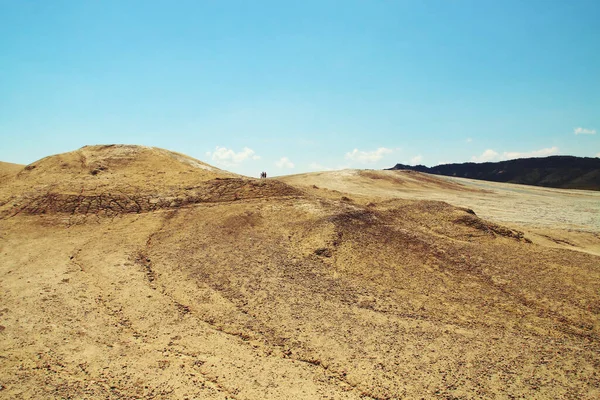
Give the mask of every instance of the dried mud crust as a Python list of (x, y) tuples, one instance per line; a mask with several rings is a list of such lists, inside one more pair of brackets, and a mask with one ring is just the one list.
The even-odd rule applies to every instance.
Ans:
[(469, 226), (492, 235), (496, 235), (522, 240), (528, 243), (532, 241), (525, 237), (523, 232), (509, 229), (505, 227), (489, 222), (483, 220), (475, 216), (471, 215), (465, 215), (454, 220), (455, 223), (464, 225)]
[(429, 186), (441, 189), (469, 192), (485, 192), (484, 190), (471, 188), (456, 182), (444, 180), (436, 176), (425, 174), (415, 171), (405, 170), (400, 172), (394, 171), (390, 173), (386, 171), (367, 171), (358, 171), (359, 176), (375, 180), (382, 180), (400, 187), (413, 185), (417, 184), (421, 186)]
[[(597, 398), (600, 388), (598, 377), (598, 274), (592, 256), (541, 248), (453, 221), (473, 212), (436, 201), (396, 201), (363, 207), (348, 202), (292, 197), (206, 203), (154, 213), (130, 214), (65, 228), (44, 223), (58, 220), (51, 215), (31, 216), (23, 214), (0, 222), (9, 235), (0, 244), (0, 273), (4, 273), (0, 297), (9, 311), (3, 320), (6, 356), (0, 368), (5, 398), (236, 398), (240, 399), (395, 398)], [(16, 254), (32, 254), (27, 259)]]
[[(526, 243), (522, 233), (487, 221), (487, 214), (471, 200), (493, 193), (446, 190), (416, 179), (420, 174), (380, 173), (405, 178), (407, 190), (427, 189), (417, 201), (399, 198), (407, 193), (387, 179), (366, 179), (353, 171), (294, 178), (297, 189), (276, 181), (246, 179), (194, 166), (162, 151), (128, 146), (100, 146), (46, 160), (0, 188), (0, 210), (14, 217), (0, 220), (0, 399), (55, 398), (354, 399), (437, 398), (441, 399), (530, 398), (600, 399), (600, 259), (590, 254)], [(492, 205), (514, 213), (523, 211), (496, 196)], [(549, 243), (556, 233), (546, 232)]]
[(302, 196), (304, 192), (278, 181), (261, 181), (237, 178), (225, 178), (208, 181), (193, 187), (189, 187), (174, 193), (141, 193), (131, 188), (104, 193), (88, 194), (83, 189), (79, 195), (74, 194), (56, 193), (51, 190), (42, 194), (32, 193), (6, 203), (11, 205), (3, 211), (0, 208), (0, 218), (21, 214), (38, 215), (42, 214), (61, 213), (76, 215), (115, 216), (121, 214), (142, 213), (165, 209), (171, 209), (199, 203), (212, 203), (264, 198), (275, 198), (287, 196)]
[[(305, 214), (295, 199), (288, 199), (277, 204), (253, 203), (251, 212), (241, 203), (211, 205), (220, 212), (197, 207), (181, 211), (153, 239), (149, 252), (161, 279), (168, 279), (173, 270), (182, 271), (205, 288), (205, 303), (182, 301), (196, 315), (225, 331), (253, 342), (261, 342), (275, 354), (282, 351), (285, 358), (312, 364), (370, 398), (489, 398), (502, 395), (547, 397), (551, 391), (564, 398), (587, 398), (600, 384), (588, 368), (597, 360), (598, 328), (593, 314), (578, 303), (583, 299), (592, 306), (597, 296), (589, 290), (569, 297), (581, 282), (557, 284), (558, 271), (545, 269), (550, 262), (565, 266), (568, 261), (590, 266), (589, 255), (549, 253), (511, 237), (507, 237), (455, 222), (457, 216), (473, 214), (440, 202), (407, 202), (376, 210), (324, 201), (318, 213)], [(567, 369), (575, 354), (570, 346), (577, 344), (581, 350), (573, 371)], [(196, 233), (181, 238), (174, 234), (187, 229)], [(555, 374), (562, 374), (572, 381), (554, 381)], [(220, 301), (226, 301), (231, 307), (219, 310)]]
[(372, 213), (378, 212), (384, 219), (398, 219), (410, 222), (439, 234), (461, 240), (473, 240), (477, 238), (490, 238), (503, 237), (527, 243), (531, 243), (530, 239), (521, 231), (509, 228), (478, 217), (472, 209), (454, 206), (442, 201), (426, 200), (415, 201), (397, 200), (391, 200), (378, 205), (372, 204), (367, 209)]

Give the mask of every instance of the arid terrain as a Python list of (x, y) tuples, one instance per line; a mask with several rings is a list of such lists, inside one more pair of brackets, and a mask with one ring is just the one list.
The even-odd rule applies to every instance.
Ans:
[(479, 217), (513, 227), (527, 233), (530, 240), (547, 246), (560, 247), (600, 255), (600, 193), (595, 191), (558, 189), (430, 175), (409, 171), (341, 170), (343, 171), (320, 172), (282, 177), (283, 181), (332, 198), (339, 197), (343, 192), (364, 204), (374, 201), (382, 201), (395, 198), (444, 201), (454, 205), (473, 209)]
[(441, 177), (407, 171), (342, 171), (313, 173), (260, 180), (236, 175), (183, 155), (155, 148), (117, 145), (87, 147), (22, 166), (0, 162), (0, 399), (360, 399), (481, 399), (600, 399), (600, 192), (551, 189)]

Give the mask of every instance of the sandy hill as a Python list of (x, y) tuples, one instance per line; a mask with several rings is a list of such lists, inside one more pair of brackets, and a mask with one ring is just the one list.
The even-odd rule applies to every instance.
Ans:
[(48, 212), (61, 212), (74, 218), (79, 218), (91, 215), (118, 215), (124, 213), (137, 213), (194, 203), (229, 200), (260, 196), (284, 194), (291, 189), (277, 182), (257, 182), (217, 168), (185, 155), (157, 148), (128, 145), (106, 145), (102, 146), (87, 146), (75, 151), (47, 157), (24, 167), (0, 188), (0, 215), (16, 215), (22, 212), (33, 214), (44, 214)]
[(317, 172), (279, 177), (281, 181), (304, 188), (322, 196), (339, 197), (341, 192), (352, 195), (356, 199), (362, 199), (369, 202), (374, 196), (384, 200), (391, 197), (405, 197), (407, 193), (424, 192), (482, 192), (483, 190), (463, 185), (454, 181), (441, 179), (431, 175), (410, 171), (348, 170)]
[[(437, 193), (453, 200), (495, 196), (497, 209), (505, 199), (499, 191), (421, 174), (390, 171), (342, 171), (260, 180), (241, 177), (200, 164), (189, 172), (186, 162), (158, 149), (135, 148), (126, 163), (104, 147), (90, 147), (41, 161), (2, 188), (0, 223), (0, 398), (197, 398), (224, 399), (553, 398), (591, 399), (600, 397), (600, 256), (546, 245), (511, 226), (478, 217), (480, 211), (418, 196)], [(169, 178), (162, 183), (138, 165), (151, 165)], [(595, 238), (593, 223), (587, 223), (589, 237)], [(87, 163), (75, 162), (83, 152)]]
[(2, 162), (0, 160), (0, 186), (7, 183), (10, 180), (20, 171), (21, 171), (24, 166), (22, 165), (10, 163)]
[(21, 168), (15, 179), (14, 185), (21, 189), (46, 187), (61, 191), (79, 192), (82, 188), (87, 191), (94, 191), (98, 192), (132, 187), (137, 190), (148, 191), (160, 190), (202, 182), (216, 178), (238, 177), (236, 175), (219, 169), (185, 155), (157, 148), (129, 145), (99, 145), (84, 147), (75, 151), (47, 157)]
[(391, 170), (411, 170), (433, 174), (468, 178), (499, 182), (504, 182), (558, 188), (594, 190), (600, 190), (600, 158), (565, 156), (551, 156), (547, 157), (525, 158), (494, 162), (476, 163), (470, 162), (438, 165), (430, 168), (422, 165), (412, 166), (400, 164), (395, 165)]

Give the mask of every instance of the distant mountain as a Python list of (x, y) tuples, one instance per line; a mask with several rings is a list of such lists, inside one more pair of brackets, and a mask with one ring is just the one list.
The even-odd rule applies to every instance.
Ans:
[(573, 189), (600, 190), (600, 158), (588, 158), (569, 156), (552, 156), (543, 158), (524, 158), (497, 162), (475, 163), (471, 162), (463, 163), (438, 165), (430, 168), (423, 165), (412, 166), (397, 164), (389, 170), (411, 170), (439, 175), (460, 177), (490, 181), (523, 184), (547, 187)]

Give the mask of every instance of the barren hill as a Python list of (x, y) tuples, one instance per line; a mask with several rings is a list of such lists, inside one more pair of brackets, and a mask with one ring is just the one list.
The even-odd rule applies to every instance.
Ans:
[(79, 192), (81, 188), (85, 190), (99, 192), (112, 189), (134, 188), (138, 190), (151, 191), (169, 189), (205, 181), (216, 178), (239, 177), (236, 175), (216, 168), (185, 155), (157, 148), (128, 145), (98, 145), (96, 146), (87, 146), (72, 152), (46, 157), (22, 168), (17, 175), (14, 186), (23, 189), (46, 187), (65, 192)]
[(453, 199), (495, 195), (493, 190), (416, 173), (359, 171), (312, 174), (264, 180), (240, 177), (177, 154), (158, 149), (94, 146), (35, 162), (0, 188), (0, 398), (213, 398), (217, 399), (426, 398), (597, 398), (600, 394), (600, 256), (547, 246), (512, 226), (481, 218), (472, 209), (437, 200), (416, 199), (423, 193), (442, 193)]
[(0, 186), (6, 183), (16, 175), (24, 166), (22, 165), (10, 163), (2, 162), (0, 160)]
[(411, 170), (433, 174), (484, 180), (498, 182), (504, 182), (549, 187), (571, 189), (600, 190), (600, 158), (564, 156), (548, 156), (550, 157), (528, 158), (516, 159), (497, 162), (444, 164), (429, 168), (422, 165), (412, 166), (397, 164), (391, 170)]
[(162, 149), (127, 145), (108, 145), (104, 146), (87, 146), (73, 152), (50, 156), (26, 166), (0, 189), (0, 215), (13, 216), (21, 213), (32, 214), (44, 214), (57, 211), (69, 216), (71, 222), (93, 215), (115, 216), (125, 213), (138, 213), (202, 202), (210, 202), (277, 195), (293, 189), (276, 182), (264, 182), (260, 185), (238, 175), (216, 168), (187, 156)]

